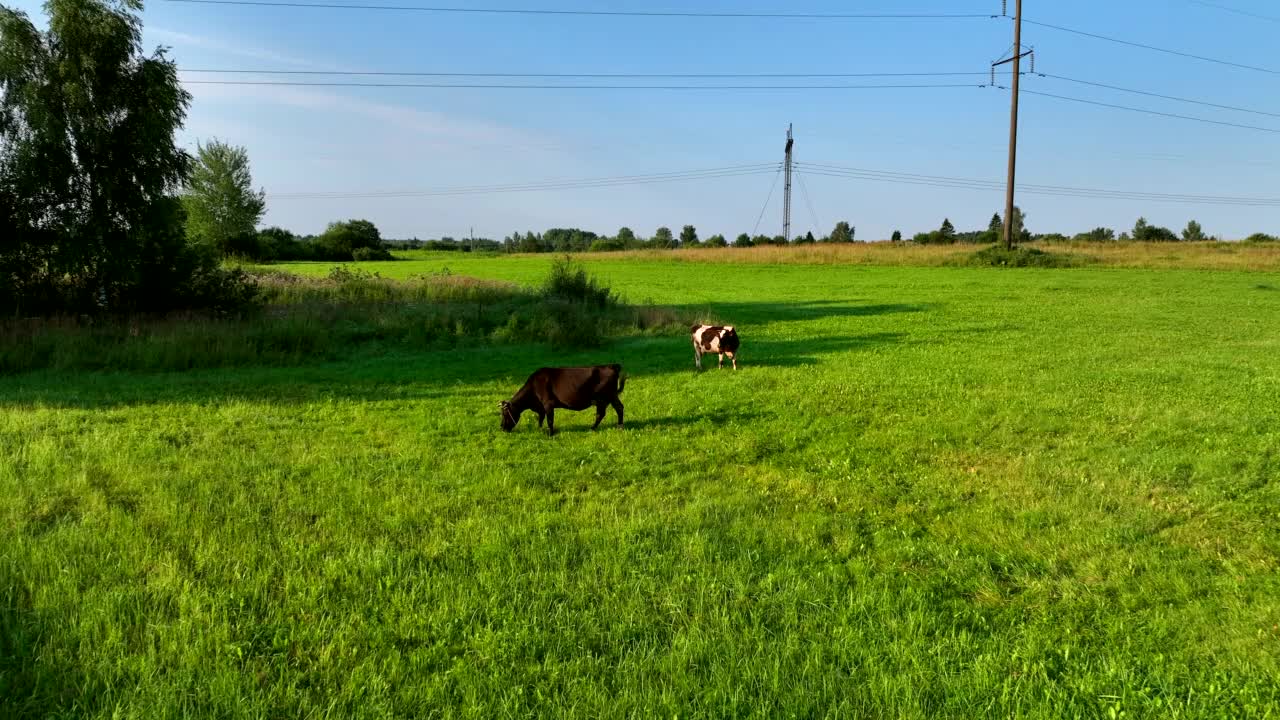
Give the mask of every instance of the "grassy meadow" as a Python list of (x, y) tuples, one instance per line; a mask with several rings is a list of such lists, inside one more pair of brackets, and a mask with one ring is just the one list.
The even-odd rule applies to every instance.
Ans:
[[(738, 326), (741, 369), (695, 373), (688, 338), (678, 330), (625, 336), (596, 350), (565, 351), (531, 342), (465, 343), (442, 350), (382, 342), (346, 353), (171, 372), (47, 369), (0, 376), (0, 718), (585, 718), (658, 717), (859, 718), (1278, 718), (1280, 713), (1280, 283), (1268, 261), (1204, 270), (1135, 269), (1118, 262), (1058, 270), (783, 262), (761, 247), (758, 262), (686, 261), (715, 251), (587, 257), (588, 268), (627, 299)], [(561, 434), (549, 439), (526, 417), (511, 435), (500, 432), (497, 406), (539, 365), (623, 363), (627, 427), (589, 431), (594, 413), (556, 413)], [(407, 261), (361, 265), (397, 279), (438, 271), (528, 285), (545, 276), (551, 258), (420, 254)], [(322, 277), (332, 264), (295, 264), (276, 269)]]

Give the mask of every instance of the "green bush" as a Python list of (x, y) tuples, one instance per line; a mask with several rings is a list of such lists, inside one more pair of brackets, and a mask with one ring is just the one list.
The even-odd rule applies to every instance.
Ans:
[(1275, 236), (1264, 233), (1255, 233), (1244, 239), (1243, 242), (1250, 243), (1263, 243), (1280, 242), (1280, 237)]
[(1076, 235), (1073, 240), (1079, 242), (1109, 242), (1117, 240), (1114, 230), (1104, 227), (1097, 227), (1090, 231)]
[(595, 307), (605, 308), (617, 305), (619, 300), (609, 288), (587, 274), (585, 268), (575, 263), (566, 255), (553, 262), (550, 272), (543, 284), (541, 294), (550, 301), (561, 302), (576, 302)]
[(391, 252), (385, 248), (381, 247), (361, 247), (353, 250), (352, 253), (353, 260), (358, 261), (389, 261), (395, 259)]
[(1017, 247), (1010, 250), (998, 245), (983, 249), (964, 259), (961, 264), (973, 266), (1017, 267), (1060, 268), (1076, 267), (1084, 264), (1084, 260), (1078, 256), (1060, 253), (1049, 253), (1035, 248)]

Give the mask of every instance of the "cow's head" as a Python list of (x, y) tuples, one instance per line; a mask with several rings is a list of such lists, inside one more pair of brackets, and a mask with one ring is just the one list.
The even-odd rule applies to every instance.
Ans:
[(721, 332), (720, 341), (720, 346), (729, 357), (733, 358), (740, 345), (740, 339), (733, 326), (725, 326)]
[(514, 411), (510, 402), (505, 400), (499, 402), (499, 406), (501, 413), (501, 426), (503, 431), (507, 432), (511, 432), (517, 424), (518, 416)]

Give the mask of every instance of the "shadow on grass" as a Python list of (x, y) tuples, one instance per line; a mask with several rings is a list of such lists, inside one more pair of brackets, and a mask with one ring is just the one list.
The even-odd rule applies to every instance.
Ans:
[[(898, 333), (873, 333), (864, 335), (848, 336), (831, 336), (812, 339), (786, 340), (763, 339), (749, 344), (744, 340), (739, 356), (740, 371), (752, 367), (791, 367), (815, 365), (823, 362), (822, 356), (860, 351), (879, 346), (904, 342), (905, 335)], [(718, 358), (713, 355), (703, 355), (704, 372), (717, 370)]]
[(899, 303), (858, 305), (845, 300), (799, 302), (747, 302), (709, 303), (704, 305), (678, 306), (674, 308), (679, 314), (690, 318), (690, 324), (699, 321), (699, 314), (712, 313), (723, 324), (758, 327), (779, 322), (797, 322), (843, 318), (874, 317), (887, 315), (924, 312), (931, 309), (932, 305)]
[[(433, 351), (356, 349), (345, 359), (290, 366), (257, 365), (172, 372), (99, 372), (37, 371), (0, 378), (0, 407), (32, 408), (46, 407), (90, 410), (158, 404), (208, 405), (240, 402), (286, 406), (330, 401), (409, 402), (451, 399), (488, 402), (510, 396), (537, 367), (621, 363), (632, 378), (694, 371), (694, 362), (687, 335), (623, 338), (601, 349), (562, 351), (539, 345), (495, 345)], [(892, 333), (819, 337), (801, 340), (777, 340), (753, 337), (752, 330), (770, 323), (921, 312), (926, 306), (902, 304), (856, 305), (831, 300), (799, 303), (731, 303), (711, 306), (723, 320), (745, 326), (739, 364), (743, 369), (794, 367), (819, 364), (825, 355), (855, 351), (902, 341), (903, 335)], [(704, 356), (704, 367), (715, 370), (716, 356)], [(691, 306), (677, 309), (692, 319), (698, 313)]]
[(52, 717), (88, 716), (97, 714), (98, 709), (95, 698), (102, 695), (100, 685), (90, 681), (54, 653), (42, 652), (41, 647), (53, 629), (45, 626), (34, 608), (30, 590), (16, 577), (0, 577), (0, 717), (18, 720)]
[[(655, 429), (660, 430), (673, 430), (706, 422), (716, 425), (751, 422), (773, 416), (756, 412), (742, 413), (717, 411), (701, 415), (688, 415), (633, 419), (630, 413), (626, 414), (625, 426), (620, 432)], [(557, 434), (582, 433), (589, 433), (594, 431), (589, 424), (566, 425), (566, 419), (580, 414), (585, 419), (594, 420), (594, 410), (585, 410), (578, 413), (562, 410), (557, 410)], [(619, 431), (613, 411), (609, 410), (599, 428), (594, 432)], [(545, 434), (545, 426), (538, 429), (535, 417), (532, 422), (532, 427)]]
[[(626, 339), (604, 350), (561, 352), (535, 345), (400, 354), (298, 367), (258, 367), (197, 370), (165, 373), (84, 373), (40, 372), (0, 380), (0, 408), (36, 409), (41, 407), (90, 410), (165, 404), (211, 406), (241, 403), (282, 407), (338, 401), (396, 404), (446, 400), (486, 407), (513, 394), (538, 367), (622, 363), (631, 388), (651, 377), (696, 373), (692, 351), (684, 337)], [(809, 366), (824, 363), (824, 356), (858, 351), (903, 341), (903, 336), (892, 332), (795, 340), (745, 340), (739, 357), (740, 375), (762, 369)], [(716, 371), (716, 355), (703, 357), (704, 373)], [(725, 374), (734, 372), (726, 361)]]

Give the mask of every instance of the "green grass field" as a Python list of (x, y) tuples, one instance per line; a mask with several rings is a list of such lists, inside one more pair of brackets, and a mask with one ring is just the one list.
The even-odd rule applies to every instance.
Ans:
[[(673, 263), (633, 259), (589, 259), (589, 268), (634, 302), (654, 301), (692, 315), (709, 310), (742, 334), (741, 369), (695, 373), (687, 336), (628, 338), (599, 351), (566, 353), (525, 345), (356, 353), (341, 361), (172, 373), (34, 372), (0, 378), (0, 718), (758, 717), (763, 718), (1277, 718), (1280, 706), (1280, 280), (1267, 273), (1098, 269), (1044, 270)], [(617, 362), (631, 375), (623, 395), (629, 427), (589, 432), (594, 413), (557, 413), (562, 434), (548, 439), (526, 418), (512, 435), (500, 432), (497, 406), (539, 365)], [(434, 270), (531, 283), (543, 276), (551, 259), (443, 256), (367, 266), (398, 277)], [(324, 275), (323, 264), (288, 269)]]

